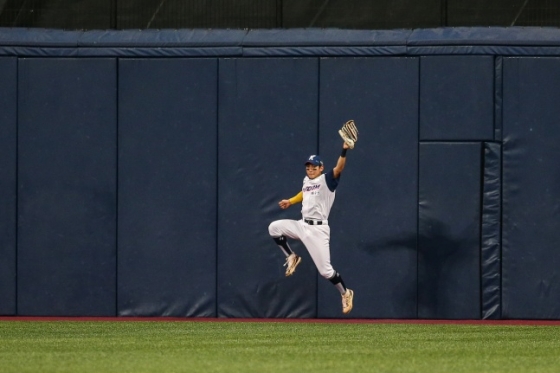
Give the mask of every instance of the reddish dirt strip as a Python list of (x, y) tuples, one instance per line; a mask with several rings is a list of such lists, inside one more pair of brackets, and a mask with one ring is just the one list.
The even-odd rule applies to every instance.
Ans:
[(336, 323), (359, 324), (425, 324), (458, 325), (511, 325), (534, 326), (546, 325), (547, 326), (560, 326), (560, 320), (443, 320), (421, 319), (330, 319), (274, 318), (215, 318), (193, 317), (131, 317), (127, 316), (113, 317), (72, 317), (50, 316), (46, 317), (36, 316), (0, 316), (0, 321), (78, 321), (127, 322), (237, 322), (258, 322), (281, 323)]

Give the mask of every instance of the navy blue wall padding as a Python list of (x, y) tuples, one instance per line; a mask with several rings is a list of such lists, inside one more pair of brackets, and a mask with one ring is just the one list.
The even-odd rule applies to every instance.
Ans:
[(330, 29), (312, 29), (274, 29), (270, 30), (258, 29), (249, 31), (243, 40), (243, 45), (249, 47), (307, 46), (368, 46), (379, 45), (383, 46), (396, 45), (406, 45), (406, 41), (412, 30), (352, 30)]
[(157, 47), (180, 46), (223, 46), (242, 45), (251, 47), (260, 46), (341, 46), (406, 45), (411, 47), (430, 46), (481, 46), (500, 47), (504, 46), (519, 47), (560, 47), (560, 29), (553, 27), (456, 27), (454, 28), (432, 28), (408, 30), (357, 30), (310, 28), (302, 29), (236, 30), (214, 29), (146, 30), (117, 30), (66, 31), (53, 29), (0, 28), (0, 45), (27, 46), (116, 46)]
[(560, 58), (504, 58), (504, 104), (503, 127), (504, 131), (503, 154), (503, 220), (502, 297), (504, 318), (551, 319), (560, 318), (560, 279), (559, 273), (560, 253), (558, 246), (560, 239), (559, 221), (560, 217), (560, 162), (560, 130), (558, 126), (560, 87), (557, 80), (560, 75)]
[(217, 132), (217, 85), (218, 63), (216, 59), (127, 59), (119, 61), (119, 120), (118, 279), (118, 314), (145, 316), (215, 316), (216, 304), (216, 250), (217, 158), (216, 140)]
[(116, 144), (117, 137), (116, 128), (116, 88), (117, 64), (115, 59), (23, 59), (19, 60), (18, 153), (18, 266), (17, 272), (18, 315), (81, 315), (114, 316), (116, 312)]
[(96, 30), (86, 31), (81, 34), (78, 41), (79, 47), (129, 47), (140, 48), (153, 47), (160, 48), (183, 47), (197, 47), (202, 48), (219, 47), (240, 46), (244, 38), (248, 31), (244, 30), (231, 30), (215, 29), (155, 30), (149, 29), (147, 30)]
[(560, 29), (552, 27), (454, 27), (447, 28), (417, 29), (412, 31), (407, 40), (408, 45), (413, 46), (424, 46), (441, 45), (445, 46), (456, 45), (478, 45), (501, 46), (560, 46)]
[(331, 56), (422, 55), (523, 55), (560, 55), (560, 30), (552, 27), (463, 27), (408, 30), (354, 30), (309, 28), (305, 29), (261, 30), (204, 30), (200, 29), (164, 30), (109, 30), (75, 31), (10, 28), (0, 28), (0, 56), (38, 56), (157, 57), (250, 56)]
[(47, 57), (51, 58), (56, 57), (76, 57), (80, 55), (80, 50), (73, 47), (60, 47), (62, 48), (54, 47), (34, 47), (30, 46), (20, 47), (9, 46), (5, 47), (0, 45), (0, 56), (16, 56), (21, 57)]
[(418, 247), (418, 317), (432, 319), (479, 319), (481, 315), (480, 273), (481, 169), (481, 161), (482, 151), (480, 143), (420, 143), (419, 179), (419, 224)]
[(0, 226), (0, 315), (16, 315), (16, 169), (17, 97), (17, 58), (0, 58), (0, 108), (0, 209), (1, 213)]
[(467, 54), (486, 55), (560, 55), (560, 32), (559, 28), (535, 27), (458, 27), (452, 28), (418, 29), (412, 32), (407, 41), (407, 53), (413, 55), (432, 55), (436, 54), (443, 55), (455, 54), (463, 55)]
[(429, 56), (420, 58), (420, 140), (494, 140), (494, 107), (493, 103), (494, 89), (494, 59), (490, 56)]
[(560, 29), (551, 27), (459, 27), (453, 28), (418, 29), (412, 32), (407, 41), (407, 53), (413, 55), (455, 54), (498, 55), (555, 55), (560, 54)]
[(35, 47), (39, 46), (46, 47), (54, 47), (58, 48), (63, 47), (78, 47), (78, 40), (83, 33), (80, 31), (67, 31), (51, 29), (29, 28), (0, 28), (0, 46), (26, 46)]
[[(343, 172), (329, 221), (331, 228), (331, 261), (335, 269), (340, 272), (347, 286), (355, 291), (355, 304), (351, 317), (378, 318), (416, 318), (417, 198), (418, 128), (418, 58), (388, 58), (322, 59), (320, 79), (320, 150), (329, 168), (335, 167), (343, 144), (337, 132), (345, 121), (354, 119), (359, 129), (360, 136), (355, 149), (348, 151), (346, 168)], [(319, 317), (342, 317), (340, 295), (330, 282), (319, 278)]]
[(503, 57), (497, 55), (494, 62), (494, 141), (502, 141), (503, 112)]
[(417, 55), (486, 55), (517, 56), (555, 56), (560, 55), (560, 47), (554, 46), (515, 46), (469, 45), (469, 41), (465, 41), (466, 45), (457, 45), (441, 46), (437, 45), (433, 46), (407, 46), (407, 54), (412, 56)]
[(250, 30), (243, 41), (243, 56), (342, 56), (346, 55), (361, 56), (386, 55), (401, 55), (406, 54), (406, 40), (411, 31), (407, 30), (349, 30), (327, 29), (287, 29), (281, 30)]
[(248, 31), (242, 30), (211, 30), (195, 29), (193, 30), (156, 30), (90, 31), (84, 32), (79, 39), (79, 53), (83, 55), (104, 56), (143, 57), (204, 57), (227, 56), (238, 56), (242, 54), (242, 41)]
[(484, 143), (484, 168), (482, 196), (481, 250), (481, 284), (482, 298), (481, 302), (483, 319), (501, 319), (501, 313), (501, 198), (501, 145), (498, 143), (489, 143)]
[(304, 163), (308, 156), (317, 152), (318, 94), (318, 59), (220, 59), (219, 91), (218, 164), (218, 254), (217, 261), (218, 315), (224, 317), (316, 317), (317, 271), (308, 253), (299, 241), (291, 241), (292, 247), (303, 259), (295, 274), (287, 279), (284, 274), (284, 255), (269, 235), (268, 226), (274, 219), (301, 219), (301, 204), (282, 211), (278, 205), (279, 201), (296, 195), (301, 189), (305, 171)]
[(180, 58), (189, 57), (193, 58), (200, 57), (223, 57), (238, 56), (242, 55), (242, 47), (168, 47), (164, 48), (144, 47), (110, 47), (106, 48), (86, 47), (82, 47), (77, 50), (77, 55), (81, 56), (108, 57), (114, 56), (121, 57), (130, 57), (137, 58), (141, 57), (162, 58)]
[(271, 47), (243, 48), (243, 56), (258, 57), (285, 56), (294, 57), (292, 56), (305, 57), (315, 57), (319, 56), (322, 57), (351, 56), (355, 57), (362, 56), (382, 56), (387, 55), (391, 56), (398, 55), (406, 55), (406, 46), (397, 45), (395, 46), (373, 46), (369, 47), (359, 46), (333, 47), (332, 46), (322, 47)]
[(0, 314), (81, 316), (150, 315), (240, 317), (341, 317), (340, 298), (330, 283), (320, 277), (301, 242), (291, 243), (304, 260), (293, 277), (284, 278), (284, 255), (269, 236), (267, 226), (275, 219), (300, 217), (300, 206), (281, 211), (277, 201), (297, 194), (305, 174), (302, 160), (319, 151), (332, 168), (342, 145), (336, 132), (348, 118), (357, 121), (361, 136), (356, 149), (350, 151), (332, 214), (332, 263), (357, 295), (351, 317), (378, 318), (560, 319), (558, 262), (560, 186), (559, 168), (560, 29), (551, 27), (465, 27), (409, 30), (348, 30), (324, 29), (252, 30), (176, 30), (70, 31), (0, 27)]

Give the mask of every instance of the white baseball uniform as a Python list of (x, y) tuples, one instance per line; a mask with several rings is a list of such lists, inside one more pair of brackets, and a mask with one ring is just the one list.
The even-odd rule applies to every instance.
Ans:
[(327, 279), (331, 279), (336, 273), (331, 264), (330, 259), (330, 228), (328, 224), (328, 217), (335, 198), (335, 194), (339, 179), (334, 179), (334, 173), (332, 170), (313, 179), (306, 176), (303, 181), (303, 185), (302, 190), (303, 194), (302, 207), (302, 219), (297, 221), (288, 219), (278, 220), (271, 223), (269, 227), (269, 234), (273, 237), (285, 236), (294, 239), (299, 239), (306, 247), (320, 274)]

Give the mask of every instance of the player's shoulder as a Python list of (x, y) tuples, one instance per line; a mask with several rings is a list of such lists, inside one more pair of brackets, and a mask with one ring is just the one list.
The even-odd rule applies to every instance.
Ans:
[(339, 178), (335, 178), (334, 175), (334, 171), (332, 170), (323, 175), (325, 179), (325, 182), (327, 185), (330, 191), (333, 192), (335, 191), (338, 185), (340, 176), (339, 174)]
[(324, 176), (326, 180), (329, 180), (336, 179), (334, 173), (334, 169), (331, 169), (331, 170), (323, 174), (322, 176)]

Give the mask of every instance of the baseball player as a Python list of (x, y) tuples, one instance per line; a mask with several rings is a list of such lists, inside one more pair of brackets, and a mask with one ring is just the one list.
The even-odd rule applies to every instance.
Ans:
[(328, 218), (334, 199), (340, 176), (346, 164), (346, 154), (349, 146), (343, 142), (343, 149), (335, 167), (327, 173), (323, 173), (324, 167), (322, 160), (318, 155), (311, 155), (305, 163), (306, 172), (307, 176), (303, 180), (302, 190), (292, 198), (281, 200), (278, 205), (284, 210), (296, 203), (302, 202), (302, 219), (296, 221), (288, 219), (274, 221), (269, 226), (269, 233), (286, 257), (286, 275), (291, 277), (302, 258), (294, 253), (287, 242), (287, 238), (298, 239), (305, 245), (320, 274), (331, 282), (342, 295), (342, 310), (345, 315), (353, 309), (353, 298), (354, 292), (346, 287), (339, 273), (333, 269), (330, 259), (330, 228), (328, 224)]

